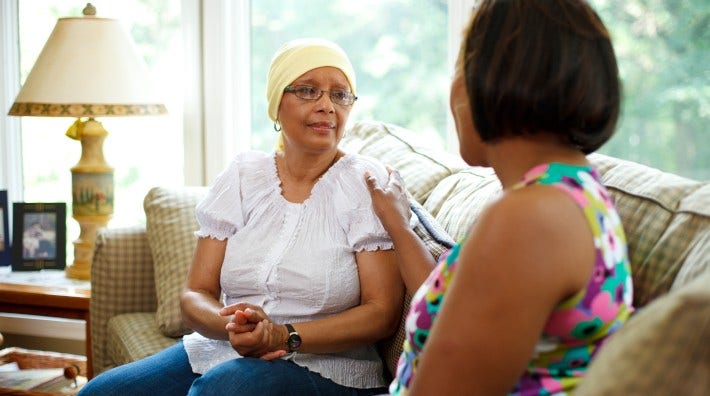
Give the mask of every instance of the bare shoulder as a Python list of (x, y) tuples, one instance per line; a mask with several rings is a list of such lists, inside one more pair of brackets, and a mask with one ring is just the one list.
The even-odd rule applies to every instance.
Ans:
[[(577, 204), (565, 193), (551, 186), (536, 185), (506, 192), (497, 200), (491, 203), (483, 212), (476, 226), (496, 227), (503, 227), (500, 231), (515, 231), (512, 236), (527, 236), (536, 239), (543, 236), (547, 239), (551, 236), (558, 236), (563, 237), (571, 231), (577, 229), (583, 230), (587, 228), (583, 212)], [(549, 234), (540, 235), (540, 231), (544, 231)]]
[(592, 233), (581, 209), (567, 194), (551, 186), (534, 185), (505, 193), (485, 210), (472, 228), (462, 255), (471, 255), (475, 262), (496, 262), (497, 266), (485, 269), (492, 271), (505, 271), (509, 279), (520, 275), (520, 282), (537, 283), (542, 287), (551, 287), (558, 290), (562, 297), (573, 294), (585, 285), (593, 267), (594, 257), (594, 245)]

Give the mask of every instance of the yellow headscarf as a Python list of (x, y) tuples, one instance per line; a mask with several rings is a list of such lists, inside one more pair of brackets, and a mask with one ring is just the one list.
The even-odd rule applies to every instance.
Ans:
[(276, 121), (278, 117), (278, 111), (283, 94), (284, 88), (305, 73), (316, 68), (327, 66), (335, 67), (341, 70), (348, 80), (351, 91), (355, 94), (356, 82), (354, 70), (345, 52), (336, 44), (328, 40), (316, 38), (305, 38), (287, 42), (274, 54), (268, 74), (266, 94), (268, 102), (268, 115), (272, 121)]

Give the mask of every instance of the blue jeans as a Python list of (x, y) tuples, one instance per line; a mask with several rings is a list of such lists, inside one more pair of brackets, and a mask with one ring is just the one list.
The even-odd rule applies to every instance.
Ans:
[(89, 381), (79, 392), (79, 396), (115, 396), (202, 395), (324, 395), (374, 395), (386, 393), (386, 388), (368, 389), (359, 389), (342, 386), (290, 361), (282, 360), (265, 361), (257, 358), (246, 358), (234, 359), (215, 366), (203, 375), (193, 373), (181, 340), (180, 342), (156, 354), (140, 360), (108, 370)]

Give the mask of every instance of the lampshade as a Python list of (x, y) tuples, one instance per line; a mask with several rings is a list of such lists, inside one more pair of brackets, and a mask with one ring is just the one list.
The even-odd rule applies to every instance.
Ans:
[(143, 61), (139, 56), (130, 37), (118, 20), (87, 15), (83, 17), (72, 17), (59, 19), (8, 114), (20, 116), (44, 116), (77, 117), (149, 115), (166, 113), (166, 109), (157, 95)]
[[(89, 3), (84, 9), (84, 17), (59, 19), (17, 97), (8, 114), (17, 116), (72, 117), (78, 118), (65, 134), (81, 142), (82, 151), (80, 161), (72, 169), (72, 214), (81, 227), (79, 238), (74, 241), (74, 262), (66, 267), (67, 277), (89, 280), (95, 238), (98, 229), (106, 226), (113, 214), (114, 202), (114, 169), (104, 160), (103, 143), (108, 133), (95, 117), (106, 116), (156, 115), (168, 112), (153, 87), (150, 76), (129, 35), (117, 20), (95, 17), (95, 8)], [(41, 268), (40, 263), (33, 262), (34, 266)]]

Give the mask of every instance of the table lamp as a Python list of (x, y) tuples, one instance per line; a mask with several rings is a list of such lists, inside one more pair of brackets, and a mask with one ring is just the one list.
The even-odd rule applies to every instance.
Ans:
[(83, 10), (84, 16), (59, 19), (26, 80), (8, 114), (18, 116), (63, 117), (77, 117), (66, 133), (70, 138), (81, 141), (81, 158), (72, 169), (72, 215), (80, 226), (80, 236), (74, 242), (74, 262), (66, 266), (66, 276), (70, 278), (89, 279), (97, 228), (106, 226), (113, 214), (114, 202), (114, 187), (113, 168), (107, 164), (103, 152), (103, 143), (108, 133), (95, 117), (104, 116), (128, 116), (165, 114), (167, 110), (152, 88), (151, 80), (143, 59), (139, 56), (129, 35), (118, 20), (95, 17), (96, 10), (89, 2)]

